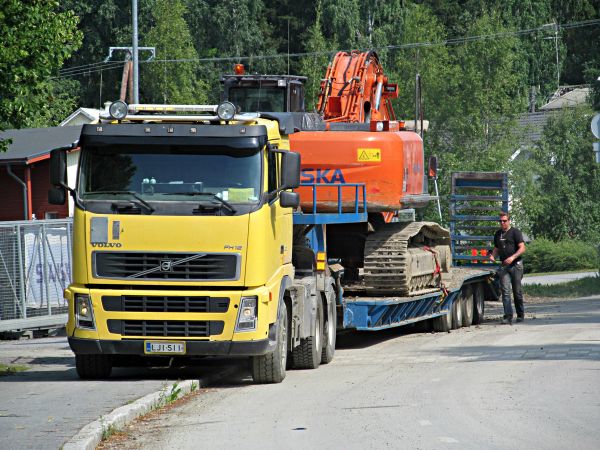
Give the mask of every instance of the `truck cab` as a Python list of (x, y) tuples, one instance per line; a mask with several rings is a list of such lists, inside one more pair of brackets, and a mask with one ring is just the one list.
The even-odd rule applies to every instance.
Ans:
[(221, 81), (223, 87), (221, 100), (231, 102), (245, 112), (305, 112), (304, 84), (308, 78), (302, 76), (288, 75), (258, 75), (246, 74), (236, 64), (236, 73), (222, 76)]
[(76, 356), (76, 369), (81, 378), (102, 378), (110, 375), (112, 367), (123, 363), (156, 364), (175, 357), (218, 355), (249, 356), (253, 359), (253, 376), (257, 382), (280, 382), (285, 375), (287, 355), (292, 349), (287, 331), (292, 310), (290, 289), (295, 276), (292, 261), (292, 211), (298, 204), (298, 195), (290, 191), (299, 185), (299, 155), (288, 151), (275, 121), (235, 113), (234, 105), (208, 106), (129, 105), (114, 103), (99, 125), (84, 125), (78, 144), (81, 150), (76, 190), (66, 185), (65, 148), (51, 152), (51, 203), (65, 203), (67, 189), (74, 199), (73, 280), (64, 293), (69, 304), (68, 341)]

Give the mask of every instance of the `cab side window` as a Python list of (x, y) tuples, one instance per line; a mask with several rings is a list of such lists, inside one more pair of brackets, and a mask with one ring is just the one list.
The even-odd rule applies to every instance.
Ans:
[(279, 185), (278, 180), (278, 153), (273, 152), (269, 151), (268, 154), (268, 192), (270, 193), (276, 191)]

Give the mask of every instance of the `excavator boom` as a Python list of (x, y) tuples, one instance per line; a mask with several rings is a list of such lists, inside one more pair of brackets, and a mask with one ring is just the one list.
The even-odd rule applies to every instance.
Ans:
[(327, 122), (344, 122), (348, 123), (367, 122), (374, 120), (395, 120), (395, 115), (390, 100), (398, 97), (398, 84), (390, 83), (385, 75), (377, 55), (374, 51), (363, 52), (353, 51), (349, 52), (338, 52), (328, 67), (325, 79), (321, 83), (321, 90), (318, 102), (318, 110)]

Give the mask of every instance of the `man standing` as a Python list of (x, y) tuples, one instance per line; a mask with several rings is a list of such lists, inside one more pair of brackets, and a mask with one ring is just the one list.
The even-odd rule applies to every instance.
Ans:
[(504, 317), (502, 323), (512, 325), (513, 313), (510, 290), (512, 285), (512, 289), (517, 317), (517, 322), (522, 322), (524, 319), (524, 314), (523, 297), (521, 283), (523, 272), (523, 264), (521, 255), (525, 252), (525, 245), (521, 231), (517, 228), (511, 227), (509, 214), (505, 212), (501, 212), (499, 216), (500, 228), (494, 235), (494, 248), (490, 256), (491, 261), (495, 261), (498, 256), (502, 265), (498, 273), (501, 283), (502, 297), (504, 312)]

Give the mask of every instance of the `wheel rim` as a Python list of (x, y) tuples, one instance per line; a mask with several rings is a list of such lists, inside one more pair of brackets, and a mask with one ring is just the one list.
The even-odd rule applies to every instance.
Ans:
[(315, 344), (317, 349), (318, 349), (322, 346), (321, 342), (322, 338), (321, 339), (322, 328), (321, 323), (322, 323), (320, 310), (321, 309), (317, 308), (317, 314), (316, 323), (315, 328), (316, 326), (315, 339)]
[(333, 346), (333, 337), (335, 332), (334, 328), (334, 324), (332, 319), (331, 316), (328, 320), (327, 329), (328, 334), (327, 339), (329, 346)]
[(287, 320), (288, 319), (284, 318), (281, 320), (281, 324), (282, 332), (280, 346), (280, 358), (281, 370), (282, 374), (285, 370), (287, 365)]

